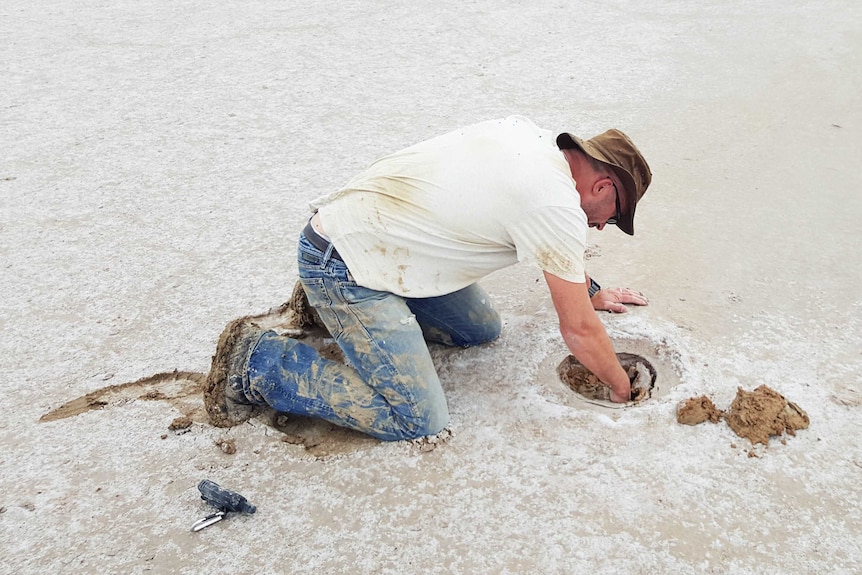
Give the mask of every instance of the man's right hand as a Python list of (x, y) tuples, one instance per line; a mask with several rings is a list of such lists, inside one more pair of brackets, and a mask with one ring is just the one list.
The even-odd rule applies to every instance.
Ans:
[(620, 393), (615, 392), (613, 388), (610, 389), (610, 398), (612, 402), (617, 403), (625, 403), (631, 401), (631, 388), (628, 384), (627, 390), (620, 394)]

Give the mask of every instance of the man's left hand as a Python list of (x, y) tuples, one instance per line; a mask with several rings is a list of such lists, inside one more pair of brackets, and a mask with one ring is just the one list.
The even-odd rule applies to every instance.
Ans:
[(592, 296), (591, 301), (595, 310), (602, 311), (602, 310), (617, 313), (624, 313), (628, 311), (625, 304), (640, 305), (648, 305), (648, 300), (642, 293), (628, 288), (611, 288), (607, 289), (601, 289)]

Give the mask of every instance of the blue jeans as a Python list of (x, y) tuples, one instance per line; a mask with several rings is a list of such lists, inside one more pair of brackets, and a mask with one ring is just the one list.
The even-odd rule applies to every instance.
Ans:
[(344, 263), (331, 257), (332, 245), (323, 253), (300, 234), (298, 250), (299, 276), (308, 298), (344, 354), (347, 364), (322, 358), (314, 347), (271, 331), (261, 337), (249, 357), (245, 394), (253, 401), (267, 404), (279, 412), (312, 416), (386, 440), (410, 439), (438, 433), (448, 424), (448, 409), (442, 387), (428, 351), (426, 340), (454, 346), (468, 347), (493, 340), (500, 334), (501, 322), (483, 289), (474, 284), (451, 294), (430, 298), (405, 298), (391, 293), (372, 290), (357, 285)]

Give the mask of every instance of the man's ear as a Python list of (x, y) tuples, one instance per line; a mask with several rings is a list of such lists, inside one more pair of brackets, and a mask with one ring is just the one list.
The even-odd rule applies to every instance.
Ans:
[(599, 176), (595, 181), (592, 187), (592, 191), (594, 195), (600, 195), (606, 191), (605, 188), (608, 187), (612, 190), (614, 186), (613, 180), (610, 176), (604, 175), (606, 176)]

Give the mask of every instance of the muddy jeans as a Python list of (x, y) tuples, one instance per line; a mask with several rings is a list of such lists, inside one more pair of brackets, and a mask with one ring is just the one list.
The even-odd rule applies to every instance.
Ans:
[(250, 399), (267, 404), (279, 412), (312, 416), (386, 440), (409, 439), (437, 433), (448, 424), (448, 409), (442, 387), (428, 351), (426, 340), (456, 346), (468, 347), (494, 340), (500, 334), (501, 322), (484, 291), (475, 284), (451, 294), (430, 298), (407, 298), (358, 286), (343, 262), (332, 257), (332, 245), (324, 253), (300, 234), (298, 253), (299, 276), (309, 300), (344, 353), (348, 365), (321, 357), (315, 348), (271, 331), (262, 336), (249, 357), (246, 390)]

